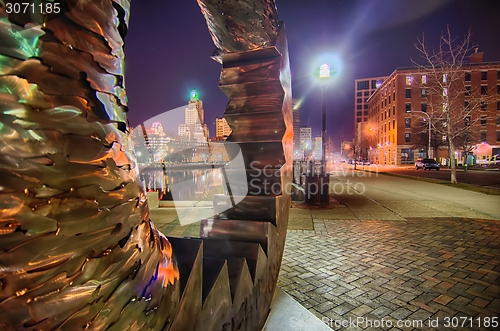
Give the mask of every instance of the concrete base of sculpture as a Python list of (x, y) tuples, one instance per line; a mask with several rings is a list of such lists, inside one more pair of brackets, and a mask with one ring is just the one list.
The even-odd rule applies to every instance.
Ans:
[(276, 288), (273, 299), (269, 316), (263, 331), (285, 330), (304, 331), (329, 331), (331, 330), (327, 325), (279, 288)]

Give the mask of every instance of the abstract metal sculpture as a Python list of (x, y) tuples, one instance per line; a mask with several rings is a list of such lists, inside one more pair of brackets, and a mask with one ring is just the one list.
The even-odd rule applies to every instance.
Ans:
[[(216, 57), (223, 65), (221, 87), (230, 99), (225, 115), (234, 132), (229, 139), (240, 144), (243, 153), (248, 180), (260, 180), (243, 200), (216, 218), (202, 221), (202, 239), (166, 238), (150, 223), (144, 192), (136, 181), (138, 169), (129, 143), (126, 115), (127, 108), (123, 72), (123, 39), (127, 30), (130, 2), (126, 0), (64, 0), (58, 13), (34, 10), (43, 2), (31, 0), (33, 10), (27, 14), (12, 12), (14, 1), (0, 0), (0, 330), (259, 330), (265, 322), (275, 287), (283, 250), (290, 198), (284, 189), (290, 181), (292, 132), (290, 82), (284, 25), (278, 22), (274, 1), (199, 1), (218, 50)], [(231, 201), (231, 196), (215, 196), (214, 209)], [(264, 189), (270, 184), (276, 184), (270, 193)]]

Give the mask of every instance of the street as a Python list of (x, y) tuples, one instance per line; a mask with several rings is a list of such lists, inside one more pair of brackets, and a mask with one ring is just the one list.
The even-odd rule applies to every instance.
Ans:
[[(399, 220), (409, 217), (462, 217), (496, 219), (500, 219), (500, 196), (494, 195), (487, 195), (480, 193), (422, 181), (410, 180), (405, 178), (385, 175), (380, 173), (347, 169), (342, 167), (342, 171), (333, 172), (331, 176), (331, 191), (336, 199), (350, 211), (354, 217), (345, 219), (371, 220), (375, 219), (386, 220)], [(449, 171), (421, 171), (403, 169), (402, 172), (410, 172), (432, 176), (444, 174), (449, 176)], [(487, 172), (479, 172), (471, 175), (479, 177), (488, 178), (493, 177)], [(336, 211), (332, 215), (333, 219), (338, 219), (344, 213)], [(498, 172), (492, 175), (498, 176)]]
[[(410, 165), (406, 166), (376, 165), (365, 166), (361, 165), (357, 165), (356, 168), (362, 170), (390, 173), (407, 176), (410, 176), (434, 179), (442, 181), (450, 181), (450, 169), (442, 167), (440, 171), (432, 170), (416, 170), (414, 166)], [(465, 171), (462, 169), (457, 169), (457, 182), (500, 189), (500, 171), (474, 170)], [(355, 166), (342, 164), (339, 166), (333, 167), (333, 172), (339, 172), (346, 168), (352, 169)]]

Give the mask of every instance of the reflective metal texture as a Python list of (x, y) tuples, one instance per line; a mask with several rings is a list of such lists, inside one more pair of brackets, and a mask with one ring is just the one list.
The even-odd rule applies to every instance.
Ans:
[(64, 0), (67, 11), (58, 16), (28, 15), (8, 16), (0, 3), (0, 330), (7, 330), (241, 330), (260, 330), (266, 321), (282, 258), (290, 201), (286, 188), (291, 178), (292, 126), (290, 74), (284, 24), (278, 22), (274, 0), (198, 0), (218, 50), (217, 60), (223, 64), (220, 87), (230, 98), (225, 117), (234, 131), (228, 140), (238, 143), (243, 153), (246, 176), (234, 185), (249, 186), (248, 195), (232, 208), (222, 207), (236, 200), (230, 195), (214, 197), (215, 210), (225, 210), (218, 218), (202, 220), (201, 239), (164, 238), (149, 221), (147, 204), (142, 188), (136, 183), (137, 165), (130, 151), (126, 114), (126, 99), (123, 75), (123, 38), (126, 34), (130, 2), (126, 0)]
[(275, 45), (279, 27), (278, 17), (275, 2), (267, 0), (258, 0), (254, 1), (242, 0), (224, 0), (212, 1), (198, 0), (198, 3), (207, 22), (208, 28), (219, 54), (244, 52), (245, 51), (260, 49)]
[[(239, 144), (245, 162), (246, 180), (234, 184), (248, 186), (248, 194), (236, 205), (229, 208), (235, 197), (230, 194), (214, 196), (214, 211), (219, 213), (218, 218), (202, 220), (200, 232), (205, 260), (211, 264), (210, 282), (204, 279), (204, 285), (217, 284), (222, 287), (212, 289), (210, 294), (219, 298), (217, 306), (212, 308), (210, 301), (201, 307), (202, 317), (205, 321), (210, 315), (212, 328), (205, 328), (198, 324), (196, 330), (260, 330), (265, 323), (275, 288), (282, 257), (289, 213), (290, 197), (287, 188), (291, 181), (292, 132), (291, 89), (287, 41), (283, 22), (278, 22), (274, 1), (262, 1), (198, 0), (218, 51), (215, 59), (223, 65), (219, 87), (230, 99), (224, 116), (233, 131), (227, 140)], [(227, 290), (219, 280), (227, 277), (232, 301), (227, 303)], [(218, 280), (212, 280), (216, 273)], [(214, 310), (218, 313), (207, 313)]]
[[(146, 200), (142, 189), (135, 181), (137, 169), (129, 147), (127, 132), (125, 87), (123, 83), (123, 38), (128, 20), (129, 1), (72, 1), (64, 2), (71, 10), (59, 16), (29, 15), (8, 16), (0, 1), (0, 330), (157, 330), (168, 329), (179, 307), (181, 285), (170, 242), (156, 230), (149, 220)], [(38, 27), (30, 26), (41, 22), (45, 23)]]

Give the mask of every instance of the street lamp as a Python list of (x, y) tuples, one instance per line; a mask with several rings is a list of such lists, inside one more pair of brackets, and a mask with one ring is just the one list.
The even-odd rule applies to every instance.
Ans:
[[(428, 121), (428, 143), (427, 156), (428, 158), (432, 158), (431, 155), (431, 129), (432, 125), (430, 115), (425, 112), (421, 111), (411, 111), (421, 113), (427, 117)], [(425, 119), (424, 120), (425, 122)]]
[(316, 76), (321, 84), (322, 90), (322, 142), (321, 169), (320, 174), (314, 173), (313, 168), (314, 164), (311, 161), (311, 170), (306, 178), (305, 193), (305, 200), (306, 204), (309, 204), (325, 206), (329, 204), (329, 175), (326, 171), (326, 94), (329, 80), (332, 74), (330, 65), (323, 63), (316, 72)]

